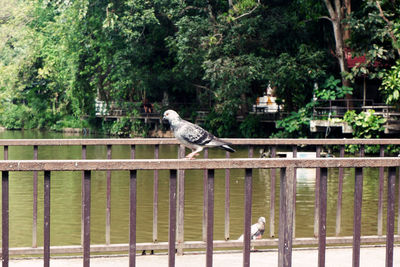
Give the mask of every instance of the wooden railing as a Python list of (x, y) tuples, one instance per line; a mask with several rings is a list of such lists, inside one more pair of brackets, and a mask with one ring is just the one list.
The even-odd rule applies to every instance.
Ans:
[[(8, 266), (9, 254), (44, 254), (44, 266), (49, 266), (50, 260), (50, 190), (51, 172), (56, 171), (79, 171), (83, 172), (82, 181), (82, 246), (51, 247), (51, 253), (83, 253), (85, 267), (90, 265), (90, 252), (130, 251), (130, 266), (134, 266), (136, 250), (154, 250), (169, 249), (169, 265), (174, 266), (176, 249), (181, 253), (188, 248), (206, 249), (207, 266), (212, 266), (213, 248), (232, 247), (243, 247), (243, 266), (250, 266), (250, 245), (279, 247), (279, 266), (291, 266), (291, 249), (293, 245), (319, 245), (319, 266), (325, 266), (325, 244), (353, 244), (353, 266), (359, 266), (359, 258), (360, 244), (386, 242), (387, 253), (386, 258), (389, 267), (393, 264), (393, 241), (399, 241), (399, 237), (394, 235), (394, 202), (395, 196), (394, 185), (396, 168), (400, 163), (400, 157), (383, 157), (384, 146), (391, 144), (400, 145), (400, 139), (361, 140), (337, 139), (232, 139), (226, 140), (236, 145), (249, 145), (249, 159), (200, 159), (194, 160), (174, 159), (164, 160), (158, 159), (159, 145), (178, 143), (175, 139), (69, 139), (67, 140), (0, 140), (0, 145), (4, 146), (4, 161), (0, 161), (0, 170), (2, 174), (2, 252), (3, 266)], [(106, 231), (106, 245), (90, 245), (90, 194), (91, 172), (97, 170), (107, 171), (107, 182), (111, 177), (111, 170), (124, 170), (130, 172), (130, 244), (109, 244), (110, 230)], [(8, 217), (8, 209), (9, 193), (8, 188), (9, 172), (33, 171), (37, 190), (37, 171), (44, 171), (44, 247), (38, 249), (36, 231), (37, 221), (33, 221), (33, 248), (9, 248)], [(158, 170), (170, 170), (170, 179), (169, 242), (147, 243), (136, 243), (136, 170), (154, 170), (154, 191), (153, 240), (157, 241), (157, 232)], [(276, 170), (280, 168), (280, 186), (279, 238), (250, 241), (251, 208), (252, 204), (252, 169), (261, 169), (271, 170), (271, 202), (275, 202), (275, 186)], [(352, 237), (326, 237), (326, 181), (328, 168), (339, 168), (339, 185), (336, 233), (340, 232), (341, 191), (343, 180), (343, 168), (355, 168), (354, 227)], [(183, 225), (183, 214), (179, 215), (184, 206), (182, 192), (177, 192), (178, 184), (183, 192), (183, 171), (192, 169), (204, 169), (205, 191), (203, 225), (203, 241), (183, 241), (183, 236), (179, 232)], [(294, 230), (296, 186), (295, 171), (297, 167), (308, 168), (317, 168), (315, 214), (315, 238), (295, 238)], [(361, 237), (361, 214), (363, 170), (366, 166), (380, 168), (379, 177), (380, 182), (378, 216), (378, 235)], [(245, 169), (245, 188), (244, 241), (229, 241), (229, 173), (230, 169)], [(317, 158), (320, 154), (322, 146), (340, 145), (340, 158), (294, 159), (267, 159), (253, 158), (254, 146), (271, 146), (271, 156), (275, 155), (277, 146), (291, 146), (295, 157), (299, 145), (316, 146)], [(213, 241), (214, 187), (214, 169), (225, 169), (226, 192), (225, 227), (225, 241)], [(82, 160), (38, 160), (38, 147), (45, 145), (82, 145)], [(364, 156), (364, 145), (376, 144), (381, 145), (380, 158), (343, 158), (345, 144), (361, 144), (360, 157)], [(8, 146), (33, 146), (35, 160), (8, 160)], [(86, 145), (107, 145), (107, 160), (86, 160)], [(384, 167), (388, 167), (388, 201), (386, 238), (382, 234)], [(113, 145), (131, 145), (131, 160), (119, 160), (111, 159), (111, 149)], [(155, 159), (135, 160), (135, 145), (154, 145)], [(107, 186), (107, 219), (106, 228), (110, 228), (110, 218), (109, 200), (112, 192)], [(274, 223), (274, 205), (271, 204), (270, 237), (275, 236)], [(33, 205), (37, 207), (37, 197)], [(183, 154), (183, 148), (178, 154)], [(37, 220), (37, 214), (32, 217)]]

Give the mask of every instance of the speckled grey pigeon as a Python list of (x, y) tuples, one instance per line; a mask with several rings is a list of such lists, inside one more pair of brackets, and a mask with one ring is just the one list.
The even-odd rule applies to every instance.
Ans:
[(196, 156), (206, 147), (218, 147), (226, 150), (230, 152), (236, 152), (227, 143), (219, 139), (199, 126), (185, 120), (181, 119), (178, 113), (173, 110), (164, 111), (163, 120), (168, 120), (175, 137), (185, 146), (191, 149), (192, 153), (188, 154), (185, 158), (191, 159)]

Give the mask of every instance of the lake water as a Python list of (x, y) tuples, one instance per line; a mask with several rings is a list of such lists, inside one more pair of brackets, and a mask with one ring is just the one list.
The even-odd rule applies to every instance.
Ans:
[[(51, 245), (67, 245), (80, 244), (81, 214), (81, 172), (53, 172), (51, 183)], [(32, 172), (12, 172), (10, 176), (10, 247), (32, 246), (32, 224), (33, 176)], [(129, 243), (129, 172), (116, 171), (112, 173), (111, 236), (111, 243)], [(202, 240), (203, 191), (203, 171), (186, 171), (185, 186), (185, 240)], [(137, 180), (137, 242), (152, 242), (153, 171), (138, 171)], [(315, 176), (311, 175), (302, 175), (297, 182), (296, 225), (296, 237), (313, 237)], [(106, 172), (93, 172), (92, 177), (91, 236), (92, 244), (105, 244), (106, 200)], [(377, 235), (378, 194), (378, 169), (366, 169), (364, 173), (362, 235)], [(252, 223), (256, 222), (259, 216), (265, 216), (267, 223), (264, 238), (268, 237), (269, 227), (270, 172), (266, 170), (253, 170), (253, 190)], [(239, 238), (243, 230), (244, 170), (232, 170), (230, 179), (231, 205), (230, 231), (231, 239)], [(352, 235), (353, 215), (354, 169), (346, 169), (344, 180), (341, 236)], [(168, 241), (168, 213), (169, 171), (160, 171), (159, 186), (159, 220), (158, 225), (159, 241)], [(225, 192), (224, 185), (225, 171), (215, 172), (215, 219), (214, 240), (224, 240), (224, 202)], [(330, 170), (328, 180), (327, 236), (334, 236), (338, 182), (338, 170)], [(39, 159), (79, 159), (81, 155), (81, 146), (39, 147)], [(80, 136), (67, 136), (60, 133), (48, 133), (32, 131), (5, 131), (0, 133), (1, 139), (36, 138), (83, 138)], [(39, 172), (38, 213), (38, 246), (43, 245), (43, 172)], [(33, 159), (33, 147), (9, 147), (9, 159)], [(87, 146), (87, 159), (106, 159), (106, 146)], [(112, 159), (128, 159), (130, 155), (130, 146), (112, 146)], [(154, 158), (154, 146), (136, 146), (136, 158)], [(177, 146), (160, 146), (160, 158), (177, 158)], [(277, 236), (279, 217), (279, 171), (276, 180), (276, 210), (275, 227)], [(226, 152), (216, 149), (210, 149), (209, 158), (224, 157)], [(247, 148), (238, 148), (237, 153), (231, 154), (231, 157), (247, 157)], [(386, 217), (386, 203), (384, 203), (384, 217)], [(255, 156), (258, 156), (258, 149), (255, 149)], [(386, 202), (386, 184), (384, 198)], [(386, 219), (383, 223), (385, 232)]]

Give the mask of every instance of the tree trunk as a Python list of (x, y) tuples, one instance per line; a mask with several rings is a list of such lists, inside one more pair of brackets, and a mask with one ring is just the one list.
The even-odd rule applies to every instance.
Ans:
[[(345, 43), (344, 45), (345, 38), (349, 38), (349, 32), (345, 28), (342, 22), (345, 15), (344, 10), (347, 10), (347, 15), (351, 10), (350, 0), (346, 0), (343, 7), (340, 0), (334, 0), (334, 5), (332, 5), (331, 0), (323, 0), (328, 10), (330, 16), (330, 20), (332, 23), (335, 41), (336, 50), (335, 54), (338, 61), (341, 73), (342, 81), (343, 86), (350, 86), (350, 81), (345, 78), (344, 73), (348, 72), (348, 68), (345, 56)], [(347, 110), (348, 108), (349, 110), (352, 105), (351, 101), (352, 97), (349, 93), (346, 97)]]
[[(350, 37), (350, 31), (347, 25), (343, 25), (343, 43), (345, 46), (346, 39), (347, 41)], [(351, 12), (351, 0), (346, 0), (344, 1), (345, 9), (345, 14), (348, 16), (350, 16)], [(353, 107), (353, 103), (351, 101), (352, 99), (352, 95), (348, 94), (346, 94), (347, 109), (351, 109), (349, 108)], [(348, 79), (344, 79), (342, 75), (342, 85), (345, 86), (350, 87), (350, 82)], [(346, 73), (348, 70), (347, 61), (346, 63), (346, 58), (344, 58), (345, 69)]]
[[(344, 2), (345, 8), (346, 13), (345, 11), (345, 13), (348, 17), (351, 13), (351, 0), (345, 0)], [(344, 25), (344, 29), (343, 40), (345, 41), (349, 39), (350, 37), (350, 31), (347, 24)]]
[(248, 114), (247, 96), (243, 93), (242, 95), (241, 93), (241, 98), (242, 102), (241, 107), (241, 115), (245, 116), (246, 115)]

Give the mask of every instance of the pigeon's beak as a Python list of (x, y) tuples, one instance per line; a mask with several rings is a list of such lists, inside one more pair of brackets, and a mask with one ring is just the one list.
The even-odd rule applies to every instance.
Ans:
[(162, 119), (162, 123), (164, 124), (168, 124), (169, 122), (165, 115), (164, 115)]

